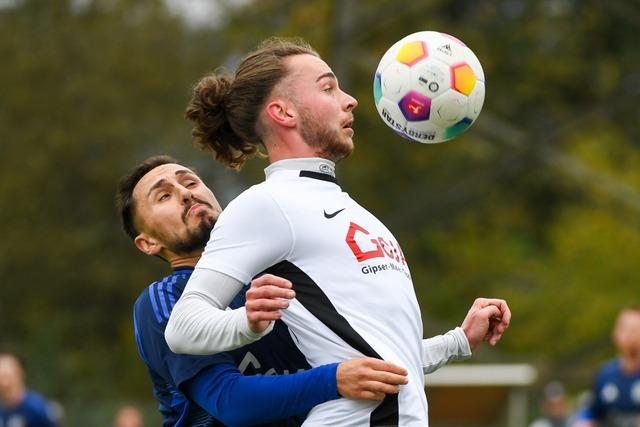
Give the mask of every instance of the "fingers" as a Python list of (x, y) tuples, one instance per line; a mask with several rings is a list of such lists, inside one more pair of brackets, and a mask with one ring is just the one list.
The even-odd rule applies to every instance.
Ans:
[(293, 284), (288, 280), (271, 274), (265, 274), (253, 280), (251, 286), (254, 287), (259, 287), (267, 285), (291, 289)]
[(501, 329), (505, 329), (509, 326), (511, 319), (512, 314), (510, 309), (506, 301), (502, 299), (492, 298), (477, 298), (474, 302), (470, 310), (470, 312), (475, 310), (482, 309), (486, 307), (491, 306), (497, 307), (500, 311), (500, 314), (492, 317), (500, 318)]
[(268, 274), (266, 274), (252, 281), (251, 288), (247, 291), (246, 296), (247, 300), (251, 299), (272, 298), (282, 298), (291, 299), (295, 297), (295, 291), (292, 290), (292, 284), (289, 280)]
[(342, 396), (356, 399), (375, 400), (382, 400), (385, 394), (394, 394), (399, 392), (399, 387), (407, 383), (407, 373), (406, 369), (382, 360), (371, 358), (363, 358), (361, 359), (355, 359), (340, 363), (336, 373), (336, 378), (339, 392)]
[(288, 289), (278, 287), (274, 286), (267, 285), (257, 288), (251, 288), (247, 291), (245, 296), (247, 301), (272, 300), (289, 300), (295, 298), (295, 291)]
[(384, 393), (379, 393), (363, 390), (359, 396), (350, 396), (355, 399), (366, 400), (377, 401), (381, 401), (384, 399), (385, 395)]
[(405, 376), (409, 374), (406, 369), (387, 361), (379, 359), (373, 358), (367, 358), (363, 359), (363, 363), (370, 368), (374, 370), (383, 372), (387, 372), (401, 376)]
[(383, 382), (369, 381), (363, 383), (363, 388), (362, 393), (370, 393), (374, 395), (380, 395), (384, 396), (386, 394), (395, 394), (399, 393), (400, 389), (398, 385), (394, 385), (385, 383)]
[(290, 281), (270, 274), (266, 274), (252, 281), (251, 287), (246, 293), (246, 301), (245, 306), (248, 323), (251, 330), (255, 332), (260, 332), (266, 329), (271, 321), (279, 320), (282, 316), (282, 310), (286, 309), (289, 305), (289, 301), (295, 297), (295, 292), (291, 289), (292, 285)]
[(508, 326), (508, 321), (505, 321), (503, 317), (504, 313), (497, 306), (489, 305), (479, 310), (476, 314), (488, 322), (486, 333), (484, 340), (489, 342), (491, 346), (495, 346), (501, 338)]

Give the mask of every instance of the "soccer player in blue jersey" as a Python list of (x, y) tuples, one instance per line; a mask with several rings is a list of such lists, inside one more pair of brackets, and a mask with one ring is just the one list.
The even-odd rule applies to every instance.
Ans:
[(640, 306), (632, 306), (623, 309), (619, 314), (614, 327), (612, 337), (618, 352), (618, 357), (604, 364), (598, 373), (592, 391), (592, 398), (589, 404), (578, 413), (576, 427), (593, 427), (597, 426), (618, 427), (640, 427)]
[(27, 388), (24, 381), (24, 371), (23, 366), (18, 357), (14, 353), (0, 352), (0, 427), (58, 427), (57, 411), (43, 396)]
[[(360, 399), (381, 400), (385, 393), (397, 393), (399, 384), (406, 382), (406, 371), (387, 362), (373, 359), (361, 359), (329, 364), (312, 369), (293, 343), (292, 338), (284, 324), (276, 322), (272, 332), (259, 341), (232, 352), (208, 356), (177, 355), (170, 351), (164, 339), (164, 330), (173, 306), (180, 297), (206, 242), (221, 209), (213, 194), (192, 170), (165, 156), (156, 156), (149, 159), (132, 170), (120, 183), (117, 198), (123, 228), (142, 252), (162, 258), (172, 266), (172, 272), (145, 289), (135, 303), (134, 320), (136, 344), (151, 376), (154, 394), (159, 403), (165, 426), (241, 425), (252, 425), (304, 414), (315, 405), (342, 396)], [(238, 321), (241, 330), (250, 316), (256, 322), (270, 322), (279, 316), (277, 310), (286, 306), (293, 293), (287, 286), (282, 287), (283, 279), (268, 275), (255, 280), (247, 295), (246, 309)], [(232, 307), (242, 307), (245, 301), (244, 289), (233, 301)], [(293, 417), (275, 425), (299, 425), (303, 417)], [(263, 374), (259, 376), (242, 376), (239, 370), (246, 374)]]

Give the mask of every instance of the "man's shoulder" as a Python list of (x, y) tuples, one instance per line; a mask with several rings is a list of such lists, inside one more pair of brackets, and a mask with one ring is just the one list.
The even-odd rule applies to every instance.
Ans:
[(154, 318), (159, 322), (166, 322), (175, 304), (182, 294), (190, 276), (194, 269), (176, 269), (170, 274), (158, 280), (153, 282), (142, 291), (134, 303), (134, 312), (136, 316), (146, 315), (152, 313)]
[(43, 407), (47, 405), (47, 401), (45, 397), (39, 393), (35, 391), (31, 390), (27, 390), (23, 403), (23, 405), (26, 405), (34, 407)]
[(21, 406), (25, 409), (31, 412), (45, 414), (48, 418), (50, 415), (51, 407), (50, 403), (44, 396), (37, 392), (32, 390), (28, 390), (23, 401)]
[(619, 377), (622, 373), (619, 359), (615, 358), (617, 359), (612, 359), (605, 362), (600, 366), (598, 373), (598, 377), (602, 380), (608, 380), (614, 377)]

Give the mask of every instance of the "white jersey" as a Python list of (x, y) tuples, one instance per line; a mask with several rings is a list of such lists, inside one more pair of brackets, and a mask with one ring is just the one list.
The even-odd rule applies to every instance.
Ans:
[(268, 272), (291, 280), (296, 296), (282, 316), (299, 348), (313, 367), (363, 356), (378, 357), (407, 368), (409, 381), (397, 395), (388, 395), (382, 403), (344, 399), (333, 400), (317, 406), (310, 412), (305, 426), (428, 426), (423, 372), (422, 321), (408, 266), (398, 243), (389, 230), (374, 216), (348, 196), (337, 184), (333, 175), (333, 163), (322, 159), (296, 159), (277, 162), (266, 168), (267, 180), (246, 190), (224, 210), (212, 232), (212, 236), (197, 267), (218, 271), (246, 283), (262, 272)]

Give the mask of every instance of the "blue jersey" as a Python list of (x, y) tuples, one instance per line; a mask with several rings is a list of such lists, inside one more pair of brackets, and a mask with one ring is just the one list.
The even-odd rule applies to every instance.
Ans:
[[(161, 280), (153, 283), (142, 292), (134, 306), (134, 325), (136, 342), (138, 350), (148, 369), (153, 385), (153, 391), (164, 419), (164, 426), (210, 426), (223, 425), (218, 419), (234, 425), (255, 425), (256, 420), (271, 420), (302, 414), (270, 425), (291, 426), (301, 425), (304, 413), (317, 404), (338, 397), (335, 382), (335, 366), (327, 365), (319, 370), (309, 370), (310, 366), (295, 345), (287, 328), (282, 322), (277, 322), (273, 331), (258, 341), (232, 352), (206, 356), (181, 355), (171, 352), (164, 338), (164, 333), (172, 308), (181, 295), (194, 268), (179, 268)], [(236, 308), (244, 305), (244, 291), (232, 301), (231, 307)], [(246, 375), (262, 374), (261, 377), (241, 377), (239, 370)], [(226, 413), (238, 413), (238, 417), (224, 418)], [(300, 374), (276, 377), (271, 375), (296, 373)], [(249, 413), (254, 418), (245, 418)]]
[(593, 391), (593, 400), (590, 405), (580, 412), (578, 419), (599, 421), (599, 425), (611, 427), (637, 427), (640, 423), (640, 371), (632, 374), (623, 373), (620, 363), (618, 359), (605, 363), (597, 375)]
[(45, 398), (37, 393), (28, 390), (24, 399), (17, 407), (11, 408), (6, 407), (0, 404), (0, 427), (58, 427), (56, 419), (55, 412)]

